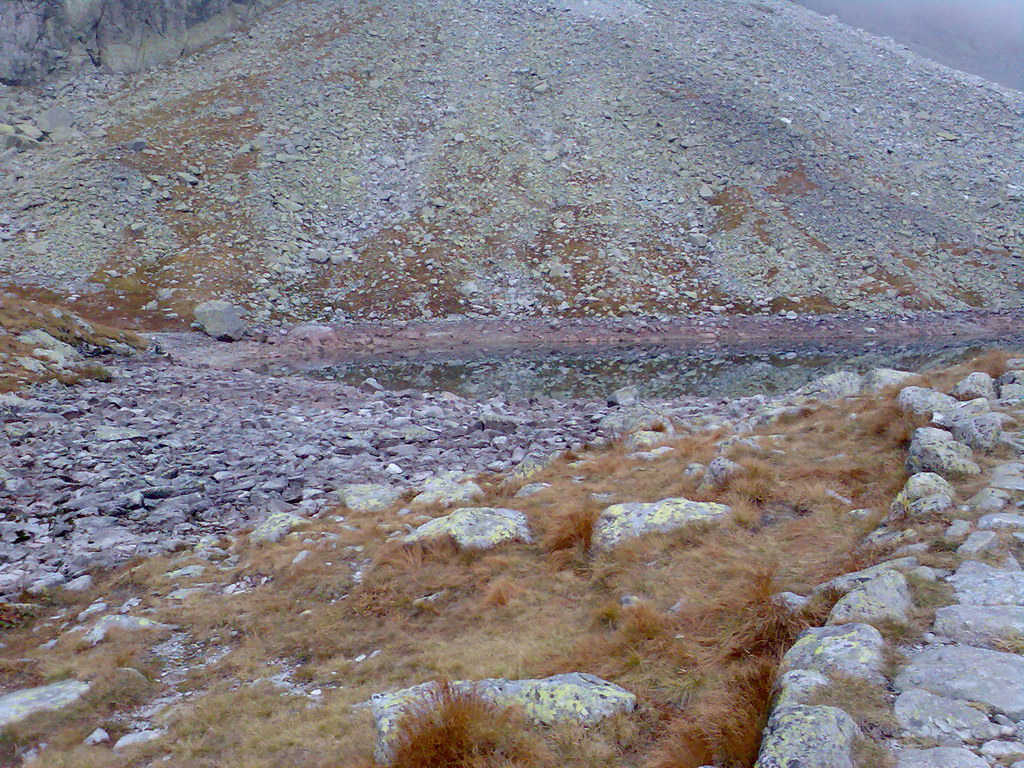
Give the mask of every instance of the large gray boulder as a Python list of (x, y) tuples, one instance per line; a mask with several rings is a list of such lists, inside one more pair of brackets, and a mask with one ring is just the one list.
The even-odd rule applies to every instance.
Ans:
[(957, 400), (950, 396), (925, 387), (910, 386), (903, 389), (897, 397), (897, 405), (905, 413), (916, 415), (931, 415), (957, 406)]
[(783, 658), (780, 669), (783, 673), (792, 670), (808, 670), (826, 675), (859, 678), (878, 684), (885, 684), (883, 651), (884, 640), (878, 630), (868, 624), (846, 624), (805, 630)]
[(1014, 720), (1024, 719), (1024, 656), (967, 646), (930, 646), (919, 652), (897, 675), (894, 684), (897, 691), (906, 691), (917, 688), (925, 690), (937, 695), (982, 704)]
[(769, 719), (755, 768), (854, 768), (853, 749), (861, 731), (851, 717), (841, 709), (824, 706), (795, 706), (775, 710)]
[(0, 5), (0, 82), (15, 84), (29, 83), (45, 75), (71, 54), (76, 60), (91, 61), (104, 69), (121, 72), (134, 72), (191, 53), (236, 29), (273, 4), (272, 0), (113, 0), (4, 0)]
[(909, 587), (905, 577), (898, 570), (890, 569), (881, 573), (873, 579), (849, 592), (836, 603), (829, 616), (828, 624), (863, 623), (867, 624), (906, 623), (911, 605), (911, 597)]
[(997, 568), (982, 562), (970, 560), (961, 564), (953, 575), (949, 578), (949, 582), (954, 588), (957, 600), (962, 605), (989, 606), (1008, 605), (1017, 605), (1024, 606), (1024, 571), (1006, 570)]
[(209, 336), (222, 341), (236, 341), (242, 338), (246, 330), (246, 326), (243, 316), (243, 310), (223, 300), (213, 300), (202, 303), (194, 308), (194, 314), (196, 321)]
[(975, 372), (968, 375), (954, 386), (951, 392), (952, 396), (964, 401), (972, 400), (978, 398), (983, 398), (994, 401), (997, 397), (995, 382), (989, 374), (982, 372)]
[(903, 384), (917, 375), (911, 372), (887, 368), (877, 368), (871, 370), (864, 375), (860, 390), (866, 394), (874, 394)]
[(908, 736), (941, 744), (956, 745), (995, 738), (1001, 735), (1001, 728), (989, 720), (981, 711), (961, 701), (936, 695), (920, 689), (912, 689), (899, 694), (894, 705), (895, 717)]
[(924, 427), (914, 431), (906, 463), (907, 471), (911, 473), (932, 472), (944, 477), (960, 478), (977, 476), (981, 472), (980, 467), (974, 460), (973, 453), (968, 446), (955, 440), (952, 434), (938, 428)]
[(936, 613), (933, 631), (937, 634), (968, 645), (998, 649), (1009, 647), (1024, 641), (1024, 606), (1012, 605), (978, 606), (970, 605), (954, 605), (940, 608)]
[(89, 683), (72, 680), (66, 680), (43, 686), (15, 691), (0, 697), (0, 730), (40, 712), (59, 710), (79, 700), (90, 688)]
[(858, 395), (861, 391), (863, 378), (860, 374), (852, 371), (838, 371), (815, 380), (796, 391), (795, 396), (802, 398), (807, 398), (823, 400), (831, 400)]

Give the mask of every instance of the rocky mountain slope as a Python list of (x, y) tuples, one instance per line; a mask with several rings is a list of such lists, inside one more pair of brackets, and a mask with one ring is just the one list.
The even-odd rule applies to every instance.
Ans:
[(181, 326), (197, 302), (215, 295), (243, 303), (257, 320), (465, 316), (570, 316), (1005, 307), (1021, 303), (1024, 96), (923, 60), (897, 46), (851, 30), (784, 0), (747, 1), (587, 0), (380, 2), (298, 0), (270, 10), (243, 32), (175, 64), (136, 76), (80, 72), (36, 89), (5, 89), (0, 98), (6, 193), (0, 200), (0, 270), (11, 279), (57, 288), (80, 308), (153, 327)]

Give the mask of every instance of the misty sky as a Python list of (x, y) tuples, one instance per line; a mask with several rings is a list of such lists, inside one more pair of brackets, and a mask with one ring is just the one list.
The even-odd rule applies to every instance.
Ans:
[(1024, 90), (1024, 0), (796, 0), (805, 6), (826, 14), (834, 14), (848, 24), (891, 37), (936, 61)]

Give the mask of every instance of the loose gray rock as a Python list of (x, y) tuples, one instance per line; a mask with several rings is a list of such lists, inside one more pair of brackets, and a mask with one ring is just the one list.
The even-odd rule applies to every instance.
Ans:
[(933, 630), (936, 634), (964, 644), (995, 649), (1005, 649), (1010, 645), (1024, 641), (1024, 606), (1010, 605), (983, 606), (965, 605), (955, 605), (941, 608), (937, 610)]
[(957, 747), (941, 747), (929, 749), (902, 749), (897, 756), (897, 768), (989, 768), (988, 762), (966, 749)]
[(973, 453), (969, 447), (956, 441), (951, 433), (935, 428), (926, 427), (915, 430), (906, 462), (907, 470), (912, 473), (933, 472), (944, 477), (962, 478), (980, 475), (980, 468), (974, 460)]
[(897, 397), (897, 406), (906, 413), (917, 415), (930, 415), (956, 406), (957, 400), (950, 396), (924, 387), (911, 386), (903, 389)]
[(825, 674), (861, 678), (877, 684), (884, 684), (885, 678), (882, 672), (884, 665), (883, 653), (884, 641), (878, 630), (868, 624), (846, 624), (805, 630), (785, 655), (780, 666), (780, 671), (807, 670)]
[(755, 768), (796, 768), (803, 766), (818, 768), (854, 768), (853, 749), (856, 740), (860, 734), (860, 729), (847, 713), (838, 708), (821, 706), (796, 706), (774, 711), (769, 719)]
[(957, 550), (958, 554), (965, 557), (972, 557), (985, 552), (992, 551), (998, 548), (999, 544), (999, 540), (997, 534), (992, 531), (974, 531), (967, 539)]
[(976, 561), (968, 561), (961, 564), (955, 573), (949, 578), (949, 582), (954, 588), (957, 600), (962, 605), (989, 606), (1006, 605), (1017, 605), (1024, 606), (1024, 572), (1015, 570), (1004, 570)]
[(982, 398), (989, 400), (997, 399), (995, 382), (989, 374), (982, 372), (975, 372), (968, 375), (954, 386), (950, 393), (956, 398), (964, 401)]
[(912, 689), (899, 694), (894, 705), (896, 719), (909, 736), (955, 747), (966, 742), (983, 741), (1000, 735), (1000, 726), (993, 723), (979, 710), (961, 701), (936, 695), (920, 689)]
[(65, 680), (43, 686), (15, 691), (0, 697), (0, 730), (40, 712), (59, 710), (79, 700), (91, 688), (89, 683), (72, 680)]
[(592, 544), (596, 550), (611, 549), (626, 540), (653, 533), (667, 533), (695, 523), (711, 523), (731, 513), (730, 507), (719, 504), (693, 501), (683, 498), (670, 498), (658, 502), (617, 504), (603, 510), (595, 525)]
[(246, 324), (243, 318), (243, 310), (223, 300), (211, 300), (196, 306), (193, 311), (196, 321), (207, 335), (222, 341), (239, 341), (246, 332)]
[(903, 574), (893, 568), (883, 572), (866, 583), (850, 591), (835, 604), (828, 619), (828, 624), (842, 624), (853, 623), (876, 624), (889, 622), (906, 623), (911, 605), (911, 597), (909, 587)]
[(502, 544), (515, 542), (528, 543), (533, 541), (526, 516), (517, 510), (494, 508), (462, 508), (448, 515), (431, 520), (403, 538), (403, 542), (407, 544), (434, 539), (451, 538), (460, 549), (473, 550), (491, 549)]

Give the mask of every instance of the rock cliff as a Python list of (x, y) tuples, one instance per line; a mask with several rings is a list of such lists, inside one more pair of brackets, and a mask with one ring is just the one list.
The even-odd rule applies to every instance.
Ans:
[(0, 81), (10, 84), (22, 84), (33, 81), (65, 63), (90, 61), (95, 65), (114, 71), (136, 71), (190, 53), (237, 28), (270, 4), (270, 0), (162, 0), (158, 2), (143, 0), (5, 0), (0, 5)]

